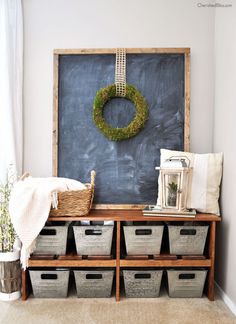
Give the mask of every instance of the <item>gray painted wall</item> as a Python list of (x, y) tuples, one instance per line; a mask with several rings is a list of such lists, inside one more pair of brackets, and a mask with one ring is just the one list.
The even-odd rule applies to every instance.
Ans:
[(236, 259), (235, 255), (236, 243), (236, 201), (235, 197), (236, 191), (236, 137), (235, 133), (236, 107), (236, 97), (235, 93), (236, 81), (236, 7), (234, 2), (233, 7), (229, 9), (224, 8), (216, 10), (215, 27), (215, 93), (214, 140), (213, 144), (215, 152), (224, 151), (224, 166), (221, 201), (223, 221), (218, 228), (217, 239), (217, 248), (216, 281), (234, 304), (236, 309), (236, 281), (235, 277), (236, 269)]

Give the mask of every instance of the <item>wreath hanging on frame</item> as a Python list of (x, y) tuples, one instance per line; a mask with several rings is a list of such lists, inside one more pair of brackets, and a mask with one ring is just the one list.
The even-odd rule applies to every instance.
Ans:
[(136, 114), (134, 118), (128, 126), (121, 128), (114, 128), (107, 124), (103, 116), (104, 105), (105, 106), (107, 102), (114, 98), (118, 97), (116, 94), (116, 86), (117, 85), (113, 84), (99, 90), (96, 95), (94, 100), (93, 113), (93, 118), (96, 125), (105, 136), (114, 141), (118, 141), (122, 140), (127, 139), (136, 135), (143, 128), (148, 117), (148, 106), (145, 99), (139, 91), (132, 85), (126, 84), (126, 95), (123, 97), (129, 100), (134, 104), (136, 110)]
[[(139, 91), (132, 85), (126, 83), (126, 70), (125, 49), (117, 49), (116, 60), (116, 80), (115, 84), (110, 85), (97, 91), (94, 101), (93, 108), (93, 118), (96, 125), (99, 129), (105, 136), (111, 140), (115, 141), (119, 141), (131, 138), (132, 137), (139, 133), (142, 128), (144, 128), (146, 122), (148, 118), (148, 107), (147, 103), (145, 99)], [(122, 97), (129, 100), (134, 104), (136, 111), (135, 117), (128, 126), (121, 128), (115, 128), (110, 126), (105, 120), (103, 116), (104, 111), (104, 107), (112, 98)]]

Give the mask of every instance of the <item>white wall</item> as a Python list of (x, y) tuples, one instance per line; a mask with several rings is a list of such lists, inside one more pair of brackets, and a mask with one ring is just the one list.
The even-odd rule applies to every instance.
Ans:
[(214, 9), (197, 7), (198, 1), (188, 0), (92, 0), (23, 0), (24, 10), (24, 42), (24, 122), (25, 126), (24, 143), (24, 169), (37, 176), (51, 176), (52, 118), (53, 80), (53, 49), (58, 48), (147, 47), (190, 47), (192, 52), (191, 59), (191, 151), (206, 152), (211, 151), (212, 147), (213, 84), (214, 72), (213, 55)]
[(215, 68), (216, 72), (215, 77), (215, 104), (214, 151), (224, 151), (224, 168), (221, 200), (223, 220), (218, 229), (217, 244), (217, 264), (216, 279), (218, 283), (234, 304), (236, 313), (236, 259), (235, 255), (236, 247), (236, 165), (236, 132), (235, 122), (236, 120), (236, 7), (235, 3), (231, 9), (216, 9), (215, 32)]

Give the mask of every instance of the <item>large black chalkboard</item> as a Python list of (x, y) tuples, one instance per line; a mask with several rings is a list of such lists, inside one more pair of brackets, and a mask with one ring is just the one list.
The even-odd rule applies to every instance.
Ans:
[[(159, 165), (160, 157), (160, 148), (183, 150), (184, 146), (185, 99), (184, 95), (185, 87), (185, 54), (127, 54), (127, 82), (136, 86), (147, 100), (149, 108), (149, 118), (144, 129), (137, 135), (131, 139), (118, 142), (109, 141), (96, 127), (92, 118), (92, 111), (94, 96), (99, 89), (108, 85), (114, 83), (115, 54), (59, 55), (58, 120), (58, 176), (73, 178), (87, 183), (90, 178), (90, 172), (93, 168), (97, 173), (94, 202), (104, 204), (152, 204), (156, 202), (158, 174), (154, 167)], [(125, 99), (117, 98), (108, 103), (105, 108), (106, 121), (115, 127), (122, 127), (128, 124), (133, 118), (135, 110), (131, 102)]]

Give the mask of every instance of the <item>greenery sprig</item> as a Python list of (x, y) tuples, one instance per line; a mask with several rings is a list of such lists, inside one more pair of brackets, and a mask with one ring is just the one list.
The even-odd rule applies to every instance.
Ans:
[(16, 175), (9, 170), (8, 174), (8, 178), (6, 183), (0, 185), (0, 252), (12, 252), (16, 236), (11, 220), (9, 212), (9, 203), (11, 191), (13, 187), (14, 183), (16, 179)]
[(99, 129), (105, 136), (111, 140), (116, 141), (124, 140), (134, 136), (139, 133), (144, 126), (148, 118), (148, 107), (147, 103), (145, 99), (142, 95), (134, 86), (127, 84), (126, 87), (126, 94), (125, 98), (131, 101), (134, 105), (136, 110), (136, 114), (134, 118), (128, 126), (121, 128), (114, 128), (107, 124), (103, 116), (104, 105), (105, 106), (107, 102), (116, 97), (116, 86), (117, 85), (113, 84), (101, 89), (97, 92), (94, 100), (93, 109), (93, 118), (96, 125)]
[(171, 194), (172, 193), (176, 193), (178, 188), (178, 185), (176, 183), (172, 182), (168, 184), (168, 188)]

